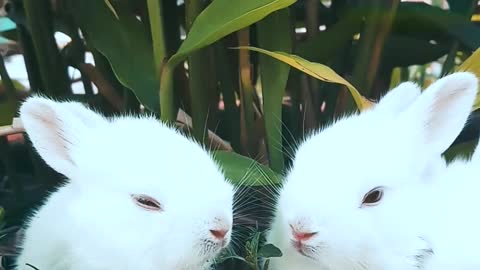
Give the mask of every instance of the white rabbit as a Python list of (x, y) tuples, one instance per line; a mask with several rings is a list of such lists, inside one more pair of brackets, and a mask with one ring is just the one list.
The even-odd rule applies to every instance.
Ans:
[(29, 219), (16, 269), (32, 269), (29, 264), (41, 270), (158, 269), (165, 270), (206, 269), (218, 252), (230, 242), (232, 225), (233, 186), (226, 181), (219, 167), (202, 147), (152, 118), (127, 116), (108, 119), (76, 102), (58, 102), (38, 96), (27, 99), (20, 108), (20, 117), (35, 148), (44, 160), (54, 169), (68, 178), (68, 182), (51, 194), (41, 208)]
[[(398, 270), (421, 269), (433, 264), (431, 260), (435, 253), (435, 243), (431, 243), (437, 235), (429, 232), (437, 213), (431, 211), (432, 204), (423, 203), (434, 196), (431, 191), (440, 182), (439, 178), (447, 169), (441, 155), (460, 133), (469, 115), (477, 90), (477, 78), (469, 73), (456, 73), (437, 80), (413, 101), (396, 104), (388, 96), (401, 97), (392, 93), (402, 90), (402, 84), (380, 100), (378, 105), (360, 114), (346, 117), (310, 137), (300, 145), (279, 196), (274, 221), (266, 239), (283, 250), (283, 257), (271, 259), (271, 270), (309, 269), (322, 270)], [(415, 91), (413, 86), (407, 84), (403, 91)]]
[(431, 210), (436, 216), (432, 223), (431, 238), (436, 240), (434, 243), (435, 254), (427, 265), (425, 269), (430, 270), (456, 269), (463, 270), (469, 270), (480, 269), (480, 256), (478, 256), (478, 243), (480, 243), (480, 234), (478, 230), (480, 227), (480, 217), (478, 213), (480, 209), (480, 195), (479, 197), (480, 185), (479, 179), (480, 173), (480, 144), (478, 144), (471, 158), (458, 158), (449, 163), (446, 169), (439, 179), (438, 183), (433, 191), (434, 196), (430, 202), (430, 206)]

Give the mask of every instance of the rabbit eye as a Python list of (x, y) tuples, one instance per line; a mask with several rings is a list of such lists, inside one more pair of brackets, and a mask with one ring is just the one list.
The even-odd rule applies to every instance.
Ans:
[(378, 204), (378, 202), (382, 199), (383, 195), (383, 190), (381, 187), (377, 187), (373, 189), (366, 194), (365, 195), (362, 202), (362, 206), (372, 206)]
[(161, 204), (156, 200), (153, 198), (146, 195), (132, 195), (132, 197), (136, 204), (141, 207), (145, 209), (154, 211), (158, 211), (162, 210)]

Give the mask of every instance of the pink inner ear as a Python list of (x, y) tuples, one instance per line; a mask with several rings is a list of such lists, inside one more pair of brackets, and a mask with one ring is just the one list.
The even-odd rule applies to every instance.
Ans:
[(65, 136), (64, 131), (61, 127), (65, 125), (62, 122), (50, 108), (46, 107), (43, 111), (51, 111), (42, 115), (35, 113), (31, 117), (38, 121), (42, 127), (46, 132), (49, 140), (54, 143), (50, 144), (53, 148), (52, 150), (65, 160), (74, 165), (76, 165), (69, 154), (70, 149), (67, 147), (72, 144)]
[(474, 99), (473, 93), (471, 90), (471, 84), (449, 80), (438, 87), (436, 95), (427, 112), (427, 118), (424, 123), (425, 137), (426, 143), (436, 143), (438, 148), (440, 148), (436, 150), (444, 152), (460, 133), (468, 118)]
[(428, 142), (436, 138), (433, 136), (438, 136), (438, 132), (442, 132), (442, 126), (445, 119), (443, 116), (448, 117), (451, 108), (452, 100), (460, 98), (459, 95), (463, 94), (460, 92), (444, 91), (447, 92), (439, 97), (435, 98), (434, 102), (431, 107), (430, 113), (430, 117), (428, 119), (425, 123), (426, 130), (428, 131), (425, 138)]

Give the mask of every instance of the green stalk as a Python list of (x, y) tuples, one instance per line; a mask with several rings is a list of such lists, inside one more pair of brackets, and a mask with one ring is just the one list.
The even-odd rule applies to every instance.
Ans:
[(28, 28), (32, 38), (36, 56), (38, 61), (40, 72), (44, 87), (43, 91), (49, 95), (64, 96), (71, 93), (71, 88), (66, 66), (60, 54), (54, 37), (53, 16), (51, 8), (51, 1), (47, 0), (25, 0), (23, 1), (27, 22)]
[(223, 96), (225, 115), (226, 120), (225, 123), (227, 125), (231, 144), (233, 149), (238, 152), (240, 151), (240, 133), (239, 118), (238, 109), (236, 103), (235, 91), (235, 87), (238, 87), (234, 83), (233, 75), (231, 70), (232, 66), (229, 60), (227, 55), (225, 46), (222, 46), (226, 43), (224, 39), (223, 42), (215, 43), (216, 61), (216, 69), (219, 76), (220, 89), (221, 89)]
[(5, 168), (6, 173), (12, 186), (17, 202), (23, 202), (25, 198), (24, 197), (24, 188), (23, 183), (19, 180), (21, 180), (18, 176), (16, 172), (16, 168), (15, 159), (11, 157), (11, 153), (8, 141), (6, 136), (0, 138), (0, 153), (3, 153), (0, 157), (3, 161)]
[[(359, 48), (357, 52), (357, 56), (353, 71), (353, 83), (361, 93), (363, 95), (369, 97), (372, 89), (371, 89), (376, 76), (379, 65), (384, 43), (390, 32), (393, 20), (400, 1), (401, 0), (394, 0), (384, 1), (378, 0), (373, 2), (370, 6), (372, 10), (367, 18), (365, 28), (360, 37)], [(350, 99), (346, 109), (351, 110), (356, 107), (353, 101), (354, 100)]]
[(17, 24), (17, 28), (19, 40), (23, 50), (23, 56), (30, 86), (31, 92), (37, 92), (44, 88), (42, 81), (38, 64), (37, 58), (35, 54), (35, 49), (30, 35), (24, 25)]
[[(260, 55), (259, 58), (263, 98), (263, 106), (266, 136), (267, 145), (270, 163), (270, 167), (275, 171), (279, 173), (283, 172), (284, 166), (282, 126), (282, 102), (290, 70), (289, 66), (270, 57), (265, 55)], [(283, 9), (271, 14), (258, 23), (258, 41), (261, 48), (273, 51), (279, 51), (291, 53), (292, 49), (292, 39), (290, 25), (290, 16), (289, 9)]]
[(153, 42), (153, 52), (155, 60), (155, 64), (157, 72), (157, 74), (160, 74), (161, 67), (163, 63), (166, 56), (166, 48), (165, 41), (163, 17), (162, 6), (162, 0), (147, 0), (149, 18), (150, 22), (150, 26), (151, 34)]
[(454, 41), (445, 61), (442, 67), (441, 76), (442, 77), (448, 74), (453, 68), (455, 64), (455, 60), (459, 46), (459, 42), (458, 41)]
[[(253, 106), (254, 102), (253, 94), (254, 90), (251, 77), (250, 54), (248, 50), (240, 50), (239, 53), (240, 93), (241, 104), (242, 136), (242, 143), (247, 154), (254, 155), (258, 151), (255, 147), (255, 141), (256, 137)], [(249, 28), (245, 28), (238, 32), (239, 36), (239, 46), (245, 46), (249, 44)]]
[(153, 42), (153, 50), (155, 67), (160, 81), (160, 93), (159, 95), (160, 99), (161, 119), (166, 122), (172, 122), (176, 120), (176, 116), (174, 111), (175, 105), (173, 90), (173, 77), (172, 68), (164, 65), (167, 56), (165, 39), (162, 3), (162, 0), (149, 0), (147, 1), (150, 24), (151, 34)]
[(410, 72), (408, 67), (401, 67), (400, 76), (400, 82), (404, 82), (409, 80), (410, 78)]
[[(95, 64), (95, 68), (97, 69), (113, 88), (116, 94), (123, 95), (127, 91), (132, 91), (125, 87), (119, 82), (112, 69), (106, 57), (97, 50), (93, 49), (91, 50), (94, 60)], [(106, 98), (100, 95), (101, 99), (102, 108), (103, 112), (109, 115), (117, 113), (117, 110), (113, 108), (113, 107), (106, 99)], [(87, 37), (86, 36), (87, 44), (90, 44)], [(123, 108), (126, 109), (126, 107)]]
[[(207, 136), (207, 123), (209, 111), (208, 89), (211, 70), (207, 67), (210, 62), (209, 55), (209, 48), (205, 48), (191, 54), (188, 59), (190, 85), (191, 108), (193, 135), (199, 142), (204, 143)], [(194, 21), (203, 9), (204, 7), (202, 0), (185, 0), (186, 22), (187, 32), (189, 31)]]
[(1, 54), (0, 56), (0, 76), (2, 80), (3, 85), (5, 86), (6, 94), (7, 98), (11, 100), (12, 101), (16, 99), (16, 92), (14, 84), (9, 75), (6, 68), (3, 56)]
[(173, 89), (173, 71), (172, 67), (168, 64), (163, 66), (161, 73), (160, 86), (160, 98), (161, 120), (168, 123), (172, 123), (176, 121), (175, 103)]

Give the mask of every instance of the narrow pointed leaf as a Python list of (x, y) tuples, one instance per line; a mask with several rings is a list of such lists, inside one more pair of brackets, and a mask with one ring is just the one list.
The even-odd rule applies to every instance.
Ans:
[(215, 151), (214, 157), (224, 171), (226, 177), (236, 185), (255, 186), (259, 186), (275, 184), (281, 184), (282, 177), (269, 168), (249, 158), (233, 152), (221, 151)]
[(137, 18), (124, 7), (119, 5), (115, 11), (119, 18), (118, 20), (115, 15), (103, 1), (95, 0), (83, 0), (81, 1), (68, 1), (69, 7), (76, 23), (80, 26), (81, 30), (86, 34), (87, 41), (89, 42), (108, 59), (115, 74), (120, 82), (129, 89), (133, 91), (141, 103), (148, 109), (155, 112), (159, 112), (159, 75), (155, 72), (155, 68), (152, 45), (149, 39), (145, 28)]
[(184, 59), (189, 54), (216, 41), (229, 34), (252, 24), (262, 19), (271, 13), (289, 6), (296, 2), (296, 0), (244, 0), (240, 1), (222, 0), (215, 0), (197, 17), (192, 26), (189, 33), (176, 54), (170, 60), (170, 65), (174, 66)]
[(286, 53), (277, 51), (273, 52), (259, 48), (248, 46), (236, 47), (242, 49), (247, 49), (265, 54), (270, 56), (278, 60), (288, 64), (293, 67), (313, 77), (326, 82), (335, 83), (341, 84), (346, 86), (350, 92), (356, 104), (360, 111), (366, 110), (371, 107), (373, 103), (361, 95), (357, 89), (351, 84), (346, 80), (339, 75), (329, 67), (318, 63), (311, 62), (296, 55)]
[[(479, 79), (480, 81), (480, 49), (477, 49), (474, 53), (463, 62), (456, 70), (457, 71), (466, 71), (474, 73)], [(476, 99), (472, 110), (475, 111), (475, 110), (480, 109), (480, 92), (479, 92)]]
[(104, 0), (105, 3), (108, 8), (109, 8), (116, 18), (117, 19), (119, 19), (118, 15), (115, 9), (111, 3), (110, 4), (110, 0)]

